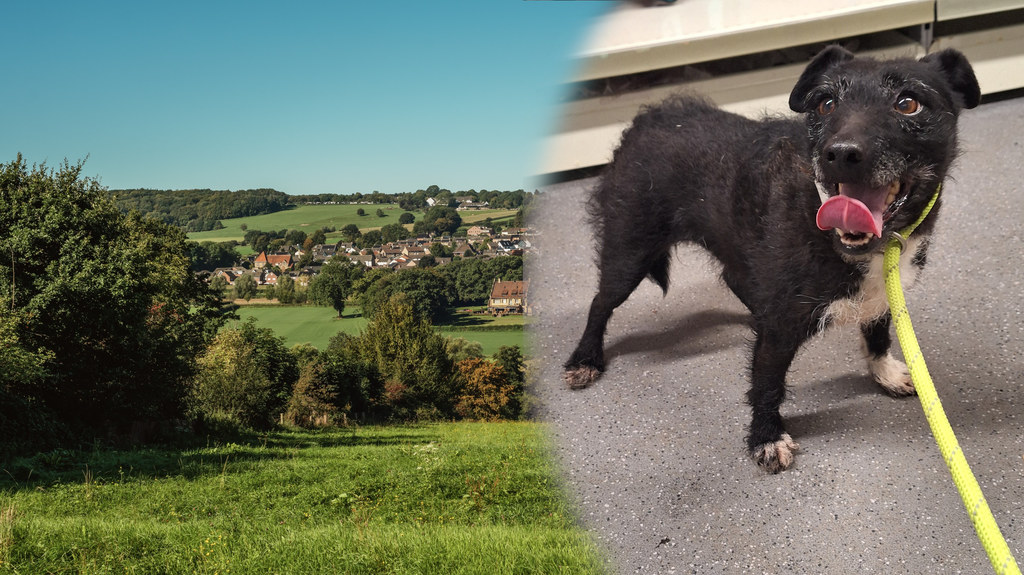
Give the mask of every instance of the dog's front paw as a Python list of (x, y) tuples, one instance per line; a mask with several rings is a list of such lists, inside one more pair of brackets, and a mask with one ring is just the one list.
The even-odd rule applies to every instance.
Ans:
[(767, 472), (775, 474), (788, 469), (793, 463), (795, 459), (795, 453), (799, 448), (788, 433), (783, 433), (778, 440), (761, 444), (755, 447), (751, 453), (756, 463)]
[(581, 365), (571, 368), (567, 368), (564, 374), (564, 379), (568, 387), (574, 390), (583, 389), (587, 387), (597, 379), (601, 375), (601, 371), (593, 366)]
[(869, 370), (874, 380), (879, 384), (891, 395), (895, 397), (903, 397), (917, 394), (907, 366), (887, 353), (880, 357), (869, 359)]

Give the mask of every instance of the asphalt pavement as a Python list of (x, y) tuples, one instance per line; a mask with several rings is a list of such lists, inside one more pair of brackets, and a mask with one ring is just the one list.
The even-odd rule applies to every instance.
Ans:
[[(835, 328), (805, 344), (789, 372), (790, 396), (781, 410), (789, 432), (801, 446), (794, 468), (777, 475), (765, 474), (748, 457), (743, 446), (749, 412), (744, 400), (752, 335), (747, 311), (718, 278), (717, 264), (697, 247), (679, 247), (673, 261), (668, 296), (646, 281), (614, 315), (606, 336), (607, 371), (591, 388), (572, 392), (562, 383), (561, 368), (580, 336), (597, 280), (593, 233), (584, 220), (583, 203), (594, 180), (583, 180), (547, 187), (533, 223), (541, 232), (530, 268), (531, 298), (539, 312), (532, 334), (532, 352), (540, 361), (535, 387), (564, 474), (567, 491), (576, 499), (580, 519), (606, 554), (610, 573), (981, 574), (993, 572), (935, 443), (917, 398), (892, 399), (868, 377), (856, 327)], [(1024, 99), (1013, 99), (964, 111), (961, 117), (961, 157), (943, 191), (944, 203), (925, 269), (906, 297), (915, 329), (944, 408), (989, 505), (1019, 564), (1024, 565), (1024, 156)]]

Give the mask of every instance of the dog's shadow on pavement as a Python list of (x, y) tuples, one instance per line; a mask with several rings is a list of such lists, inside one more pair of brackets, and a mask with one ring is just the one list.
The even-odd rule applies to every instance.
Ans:
[[(635, 332), (613, 338), (605, 350), (605, 358), (609, 361), (636, 354), (648, 354), (649, 358), (661, 362), (702, 355), (737, 346), (743, 347), (745, 353), (751, 336), (748, 329), (751, 325), (751, 318), (750, 314), (718, 309), (707, 309), (687, 315), (670, 327), (660, 324), (641, 332)], [(736, 333), (735, 326), (741, 326), (745, 328), (740, 336)]]

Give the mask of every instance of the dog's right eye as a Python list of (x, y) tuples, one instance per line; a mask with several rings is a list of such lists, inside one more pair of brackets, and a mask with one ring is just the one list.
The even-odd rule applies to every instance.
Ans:
[(832, 98), (825, 98), (818, 104), (817, 109), (817, 113), (822, 116), (828, 115), (834, 111), (836, 107), (836, 101)]

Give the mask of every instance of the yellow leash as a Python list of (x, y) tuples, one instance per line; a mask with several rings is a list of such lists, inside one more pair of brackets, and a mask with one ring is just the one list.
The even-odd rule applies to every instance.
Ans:
[(1020, 570), (993, 516), (981, 490), (965, 458), (939, 400), (912, 327), (901, 284), (899, 272), (899, 260), (907, 238), (927, 216), (939, 196), (940, 186), (918, 220), (891, 239), (884, 252), (884, 271), (887, 296), (898, 339), (914, 385), (931, 429), (980, 540), (996, 573), (1000, 575), (1021, 575)]

